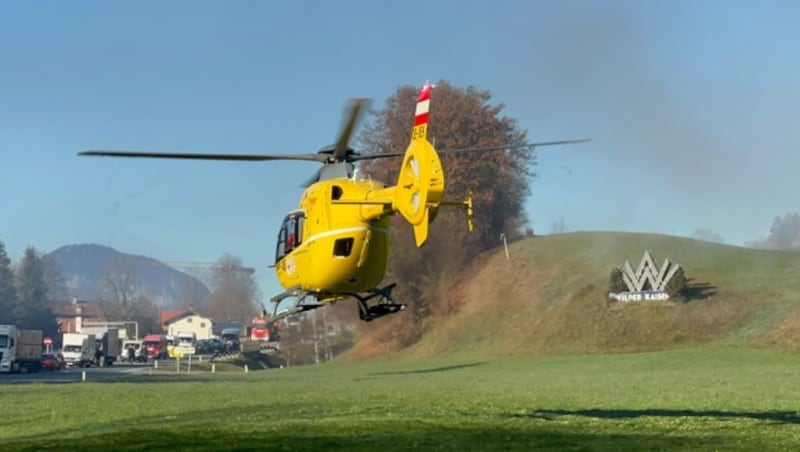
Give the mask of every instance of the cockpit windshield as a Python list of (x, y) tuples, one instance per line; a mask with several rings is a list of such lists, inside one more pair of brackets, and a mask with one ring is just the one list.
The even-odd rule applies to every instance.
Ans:
[(302, 244), (302, 235), (304, 224), (304, 214), (300, 212), (289, 213), (284, 220), (278, 235), (278, 239), (276, 251), (276, 263), (287, 254)]

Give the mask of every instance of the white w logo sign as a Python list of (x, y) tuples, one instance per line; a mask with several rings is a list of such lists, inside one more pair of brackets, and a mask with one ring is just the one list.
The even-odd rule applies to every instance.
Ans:
[(630, 292), (641, 292), (645, 290), (656, 291), (664, 291), (667, 284), (681, 266), (673, 264), (666, 258), (660, 270), (656, 265), (649, 251), (646, 250), (639, 265), (635, 273), (629, 261), (626, 261), (623, 270), (622, 277)]

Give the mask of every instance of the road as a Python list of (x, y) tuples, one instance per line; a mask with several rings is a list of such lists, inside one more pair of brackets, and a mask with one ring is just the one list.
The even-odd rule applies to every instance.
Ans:
[(71, 368), (61, 371), (42, 371), (34, 373), (6, 374), (0, 374), (0, 384), (11, 383), (31, 383), (35, 382), (52, 383), (61, 383), (82, 381), (84, 371), (86, 381), (98, 381), (118, 379), (130, 376), (147, 374), (152, 366), (152, 362), (147, 364), (141, 363), (134, 364), (124, 363), (119, 363), (109, 367), (93, 368)]

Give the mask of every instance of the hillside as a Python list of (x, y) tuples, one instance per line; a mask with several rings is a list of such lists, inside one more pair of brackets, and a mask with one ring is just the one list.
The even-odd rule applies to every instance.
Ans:
[[(510, 259), (506, 260), (502, 248), (481, 256), (452, 287), (447, 300), (439, 300), (439, 313), (427, 319), (426, 332), (420, 341), (401, 353), (417, 357), (457, 354), (594, 353), (654, 350), (701, 343), (720, 342), (732, 344), (800, 346), (800, 252), (755, 250), (663, 235), (600, 232), (563, 234), (526, 239), (509, 245)], [(611, 269), (629, 260), (635, 268), (645, 250), (650, 250), (660, 267), (665, 257), (683, 267), (689, 280), (688, 300), (676, 302), (654, 302), (606, 303)], [(399, 350), (389, 339), (392, 329), (402, 326), (403, 319), (395, 318), (369, 332), (349, 354), (353, 359), (367, 358)]]
[(130, 272), (136, 284), (158, 304), (167, 307), (176, 304), (180, 296), (190, 294), (200, 300), (206, 300), (211, 296), (208, 288), (196, 279), (184, 273), (151, 258), (123, 253), (109, 247), (93, 244), (62, 246), (47, 255), (55, 262), (64, 280), (69, 295), (82, 299), (97, 299), (102, 298), (101, 290), (111, 274), (115, 272)]

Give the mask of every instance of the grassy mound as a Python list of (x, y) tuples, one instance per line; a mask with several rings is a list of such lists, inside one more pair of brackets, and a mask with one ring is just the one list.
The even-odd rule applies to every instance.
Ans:
[[(755, 250), (663, 235), (599, 232), (562, 234), (527, 239), (510, 244), (508, 261), (502, 249), (481, 257), (454, 285), (447, 298), (439, 300), (435, 314), (426, 319), (426, 334), (413, 346), (401, 352), (410, 356), (423, 357), (457, 354), (597, 353), (644, 351), (713, 342), (732, 344), (771, 344), (790, 347), (800, 347), (800, 252)], [(665, 257), (682, 266), (689, 281), (688, 299), (672, 302), (607, 303), (610, 270), (628, 260), (636, 268), (645, 250), (650, 250), (660, 267)], [(403, 319), (397, 318), (376, 329), (359, 343), (349, 356), (356, 359), (373, 357), (399, 351), (388, 333), (402, 327)]]

